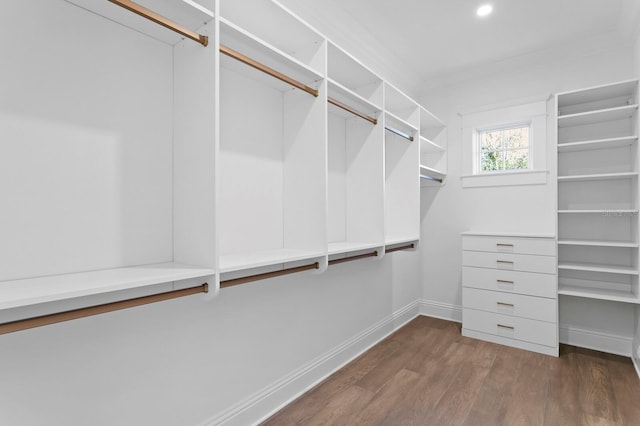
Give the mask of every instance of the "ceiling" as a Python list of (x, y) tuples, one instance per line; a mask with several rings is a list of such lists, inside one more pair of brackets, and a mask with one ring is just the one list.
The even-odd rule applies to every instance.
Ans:
[[(570, 43), (588, 42), (591, 38), (604, 35), (615, 35), (618, 40), (630, 36), (640, 24), (639, 20), (640, 0), (392, 0), (322, 0), (302, 0), (286, 1), (282, 3), (316, 3), (315, 14), (321, 11), (339, 21), (349, 20), (368, 33), (362, 42), (372, 41), (399, 61), (415, 70), (422, 81), (439, 79), (454, 73), (464, 72), (493, 63), (553, 48)], [(478, 6), (485, 3), (493, 4), (493, 14), (480, 19), (475, 12)]]

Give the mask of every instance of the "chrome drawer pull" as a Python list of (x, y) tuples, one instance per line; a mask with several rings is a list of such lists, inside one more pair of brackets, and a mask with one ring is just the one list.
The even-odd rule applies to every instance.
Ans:
[(500, 260), (496, 260), (497, 263), (512, 264), (514, 264), (514, 261)]
[(496, 246), (501, 247), (514, 247), (514, 244), (501, 243), (497, 243)]
[(497, 283), (508, 284), (514, 285), (514, 281), (508, 280), (502, 280), (498, 279), (497, 281), (496, 279)]
[(510, 326), (499, 324), (496, 325), (500, 328), (502, 328), (510, 330), (514, 330), (515, 328), (516, 327)]
[(507, 303), (501, 302), (497, 302), (497, 305), (508, 307), (514, 308), (514, 304)]

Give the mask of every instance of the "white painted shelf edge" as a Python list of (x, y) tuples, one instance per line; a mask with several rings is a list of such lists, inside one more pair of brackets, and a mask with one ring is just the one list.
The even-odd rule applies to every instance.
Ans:
[(631, 116), (632, 113), (638, 109), (638, 104), (634, 104), (617, 107), (571, 114), (563, 115), (558, 116), (558, 127), (567, 127), (583, 125), (587, 124), (626, 118)]
[(639, 247), (639, 243), (620, 241), (610, 241), (588, 240), (558, 240), (558, 245), (565, 245), (584, 246), (607, 247), (637, 248)]
[(357, 93), (342, 85), (336, 81), (332, 79), (328, 78), (327, 80), (329, 89), (329, 93), (331, 96), (331, 91), (335, 90), (339, 92), (343, 95), (351, 98), (358, 102), (362, 103), (366, 105), (373, 110), (380, 112), (382, 108)]
[(560, 214), (604, 214), (612, 216), (621, 215), (632, 214), (636, 214), (640, 211), (637, 209), (571, 209), (569, 210), (558, 210), (557, 212)]
[(558, 295), (560, 295), (595, 299), (627, 303), (640, 304), (640, 298), (629, 292), (589, 288), (585, 288), (576, 286), (563, 285), (559, 285)]
[(483, 236), (506, 237), (516, 237), (529, 238), (537, 238), (554, 239), (556, 238), (555, 234), (534, 234), (515, 232), (507, 232), (485, 231), (465, 231), (460, 233), (463, 236)]
[(591, 174), (584, 175), (564, 176), (558, 176), (557, 178), (559, 182), (589, 181), (596, 180), (608, 180), (621, 179), (638, 178), (638, 172), (620, 172), (618, 173), (613, 173)]
[(359, 251), (376, 248), (382, 247), (385, 245), (382, 243), (368, 243), (360, 242), (343, 241), (339, 242), (333, 242), (329, 243), (328, 248), (328, 254), (333, 255), (349, 253)]
[(323, 251), (313, 251), (293, 249), (274, 249), (238, 254), (221, 255), (219, 261), (219, 269), (220, 273), (232, 272), (261, 267), (324, 257), (327, 253)]
[(384, 245), (387, 246), (391, 246), (408, 243), (417, 243), (420, 239), (416, 237), (389, 237), (391, 238), (386, 238), (385, 241)]
[[(405, 120), (392, 113), (388, 111), (385, 111), (386, 120), (391, 122), (385, 124), (396, 125), (400, 124), (400, 127), (404, 127), (410, 129), (412, 132), (417, 133), (418, 131), (417, 127), (411, 124)], [(403, 129), (398, 129), (401, 130), (405, 130)]]
[(421, 164), (420, 167), (420, 178), (424, 179), (435, 180), (440, 180), (444, 179), (445, 176), (446, 178), (446, 173)]
[(211, 269), (174, 263), (153, 264), (75, 273), (0, 282), (0, 309), (7, 309), (63, 300), (149, 286), (181, 280), (208, 277), (216, 274), (215, 270)]
[(630, 145), (638, 140), (637, 134), (632, 136), (629, 136), (613, 138), (596, 139), (588, 140), (583, 140), (557, 144), (558, 152), (569, 152), (574, 151), (596, 149), (599, 147), (603, 149), (612, 147), (617, 147), (626, 145)]
[[(276, 55), (281, 60), (297, 68), (301, 71), (309, 74), (308, 78), (311, 80), (323, 80), (324, 76), (320, 73), (304, 63), (263, 40), (238, 26), (223, 17), (220, 17), (220, 23), (225, 25), (230, 29), (238, 33), (252, 41), (265, 51)], [(225, 41), (224, 27), (221, 26), (220, 42), (224, 45)], [(245, 52), (241, 52), (240, 53), (245, 54)]]
[[(424, 151), (429, 152), (445, 152), (446, 150), (441, 146), (423, 136), (420, 136), (420, 141), (425, 145), (424, 150)], [(421, 150), (423, 149), (423, 145), (421, 145)]]
[(628, 275), (638, 275), (639, 273), (638, 268), (624, 266), (577, 262), (569, 262), (565, 263), (558, 263), (558, 270), (567, 270), (584, 271), (593, 272), (612, 273)]

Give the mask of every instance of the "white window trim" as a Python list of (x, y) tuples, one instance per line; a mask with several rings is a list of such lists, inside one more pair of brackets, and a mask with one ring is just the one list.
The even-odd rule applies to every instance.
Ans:
[[(509, 186), (546, 184), (548, 172), (547, 167), (547, 100), (471, 113), (462, 115), (462, 142), (463, 166), (462, 187)], [(483, 130), (511, 126), (519, 123), (530, 123), (529, 148), (529, 169), (523, 170), (509, 170), (498, 172), (480, 173), (477, 162), (480, 147), (477, 141), (478, 130)]]

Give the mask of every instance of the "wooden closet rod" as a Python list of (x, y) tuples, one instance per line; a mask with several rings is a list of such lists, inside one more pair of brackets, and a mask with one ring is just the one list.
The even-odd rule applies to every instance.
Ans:
[(412, 142), (414, 141), (414, 137), (408, 134), (401, 131), (390, 126), (386, 126), (385, 124), (385, 129)]
[(403, 246), (387, 249), (385, 251), (386, 253), (390, 253), (398, 251), (409, 250), (407, 249), (412, 249), (416, 246), (414, 244), (411, 244)]
[(19, 320), (0, 324), (0, 335), (38, 327), (96, 315), (158, 302), (196, 294), (208, 292), (208, 284), (205, 283), (200, 286), (177, 290), (146, 296), (119, 301), (72, 310), (29, 318)]
[(221, 44), (220, 47), (220, 52), (235, 59), (276, 78), (282, 81), (308, 93), (316, 97), (319, 95), (318, 90), (312, 88), (294, 79), (271, 68), (244, 55), (228, 47)]
[(206, 47), (208, 44), (208, 36), (202, 35), (192, 31), (158, 14), (130, 0), (107, 0), (143, 17), (169, 29), (201, 44)]
[(319, 269), (319, 263), (315, 261), (315, 263), (298, 267), (294, 267), (276, 271), (264, 273), (233, 279), (222, 281), (220, 283), (220, 288), (224, 288), (256, 281), (295, 273), (313, 269)]
[(377, 119), (360, 112), (343, 103), (340, 102), (333, 98), (328, 97), (328, 102), (338, 107), (359, 117), (377, 126)]
[(376, 257), (378, 254), (377, 250), (373, 252), (367, 253), (359, 255), (331, 260), (328, 261), (329, 265), (333, 265), (348, 262), (370, 257)]

